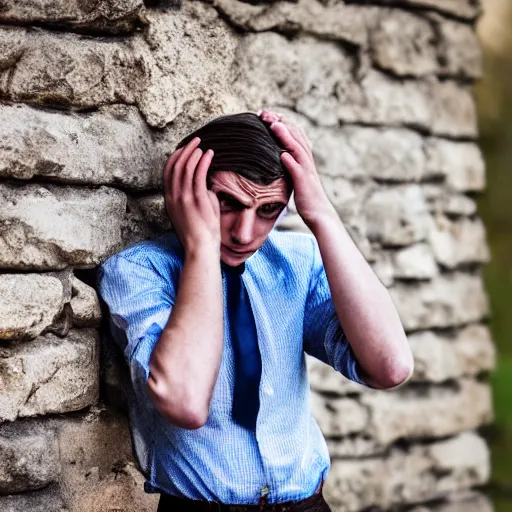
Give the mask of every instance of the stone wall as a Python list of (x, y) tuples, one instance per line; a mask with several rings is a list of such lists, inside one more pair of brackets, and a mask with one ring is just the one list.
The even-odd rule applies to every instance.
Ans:
[[(474, 490), (489, 478), (489, 453), (477, 429), (492, 420), (491, 395), (485, 375), (494, 365), (493, 345), (485, 322), (488, 308), (479, 268), (489, 259), (483, 224), (477, 215), (474, 197), (485, 186), (484, 165), (476, 142), (477, 128), (471, 84), (481, 73), (480, 53), (473, 26), (480, 11), (476, 0), (308, 0), (288, 1), (186, 0), (180, 5), (157, 1), (1, 0), (0, 13), (0, 511), (155, 511), (156, 496), (143, 494), (142, 481), (131, 456), (129, 431), (122, 407), (117, 369), (98, 333), (102, 313), (93, 286), (95, 269), (105, 258), (129, 244), (167, 229), (159, 181), (164, 160), (182, 136), (217, 114), (271, 107), (303, 126), (312, 139), (316, 161), (330, 198), (357, 244), (393, 297), (409, 336), (416, 363), (414, 378), (407, 386), (392, 392), (366, 391), (320, 363), (309, 359), (314, 413), (329, 442), (333, 466), (324, 492), (334, 511), (403, 510), (447, 512), (492, 510), (486, 498)], [(292, 209), (281, 223), (281, 229), (306, 229)]]

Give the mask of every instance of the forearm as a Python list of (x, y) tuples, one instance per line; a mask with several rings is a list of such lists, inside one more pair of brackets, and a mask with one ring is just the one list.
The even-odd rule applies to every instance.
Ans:
[(413, 359), (408, 342), (396, 309), (387, 290), (379, 280), (354, 243), (333, 208), (331, 213), (309, 227), (317, 239), (331, 292), (334, 306), (340, 323), (355, 355), (364, 372), (363, 378), (369, 385), (379, 388), (390, 388), (405, 382), (412, 375)]
[(186, 256), (180, 278), (179, 288), (174, 306), (168, 322), (150, 358), (150, 373), (148, 388), (151, 397), (160, 413), (171, 422), (184, 428), (198, 428), (206, 421), (210, 402), (220, 365), (223, 345), (223, 309), (222, 282), (218, 251), (205, 249)]

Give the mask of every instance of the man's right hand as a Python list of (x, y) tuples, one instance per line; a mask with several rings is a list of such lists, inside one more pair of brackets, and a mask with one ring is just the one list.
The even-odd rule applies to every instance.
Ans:
[(213, 157), (213, 150), (207, 150), (204, 154), (198, 147), (200, 140), (197, 136), (184, 147), (177, 150), (169, 158), (165, 166), (163, 176), (165, 205), (167, 213), (176, 232), (185, 249), (185, 254), (189, 254), (207, 247), (207, 249), (220, 251), (221, 236), (220, 231), (220, 205), (215, 193), (207, 188), (206, 176)]

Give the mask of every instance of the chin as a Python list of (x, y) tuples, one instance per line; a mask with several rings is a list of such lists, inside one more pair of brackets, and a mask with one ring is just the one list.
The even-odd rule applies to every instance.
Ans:
[(247, 260), (255, 252), (249, 252), (251, 253), (237, 255), (225, 247), (221, 247), (221, 260), (226, 264), (231, 266), (235, 266), (239, 265)]

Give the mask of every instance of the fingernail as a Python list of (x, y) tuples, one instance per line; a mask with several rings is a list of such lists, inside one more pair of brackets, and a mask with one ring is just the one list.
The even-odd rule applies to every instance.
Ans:
[(257, 115), (260, 116), (263, 111), (261, 109), (257, 111)]

